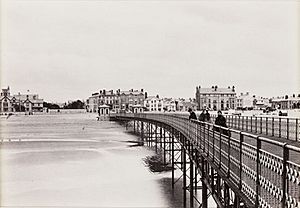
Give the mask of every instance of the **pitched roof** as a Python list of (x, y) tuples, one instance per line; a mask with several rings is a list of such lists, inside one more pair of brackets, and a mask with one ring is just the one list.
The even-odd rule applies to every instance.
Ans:
[(9, 100), (9, 101), (13, 98), (10, 96), (1, 96), (0, 99), (1, 100), (5, 98)]

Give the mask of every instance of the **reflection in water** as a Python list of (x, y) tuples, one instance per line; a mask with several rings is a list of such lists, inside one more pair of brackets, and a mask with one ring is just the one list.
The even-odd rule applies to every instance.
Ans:
[(23, 116), (13, 116), (6, 120), (1, 118), (1, 139), (5, 141), (9, 139), (15, 142), (2, 142), (1, 147), (1, 206), (80, 206), (109, 207), (183, 207), (181, 182), (177, 183), (174, 192), (171, 187), (171, 172), (155, 173), (151, 172), (142, 159), (154, 155), (154, 152), (131, 141), (137, 141), (136, 136), (126, 133), (124, 129), (114, 122), (97, 122), (93, 114), (76, 114), (74, 115), (45, 115)]

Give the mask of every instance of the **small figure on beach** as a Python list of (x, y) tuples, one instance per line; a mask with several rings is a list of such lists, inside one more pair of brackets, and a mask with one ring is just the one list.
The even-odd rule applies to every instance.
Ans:
[(193, 108), (189, 108), (188, 111), (190, 113), (189, 120), (193, 119), (196, 120), (197, 120), (197, 117), (195, 113), (192, 109)]
[[(218, 110), (218, 115), (215, 121), (215, 124), (222, 127), (228, 128), (226, 122), (226, 118), (222, 115), (222, 111), (220, 110)], [(230, 136), (230, 131), (228, 130), (229, 131), (220, 128), (218, 127), (214, 127), (214, 129), (222, 134), (224, 134), (228, 136)]]

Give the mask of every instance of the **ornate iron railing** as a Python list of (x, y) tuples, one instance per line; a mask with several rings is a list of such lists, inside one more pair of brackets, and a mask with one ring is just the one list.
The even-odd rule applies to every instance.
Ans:
[[(239, 130), (269, 136), (288, 139), (291, 140), (299, 141), (300, 137), (299, 118), (277, 117), (272, 117), (250, 116), (227, 115), (225, 116), (227, 123), (228, 127)], [(211, 115), (212, 121), (214, 121), (217, 115)]]
[(222, 127), (207, 123), (194, 120), (190, 121), (186, 118), (174, 115), (162, 114), (118, 114), (114, 117), (119, 117), (140, 120), (149, 120), (161, 122), (175, 128), (183, 134), (200, 150), (202, 155), (206, 155), (207, 161), (215, 165), (223, 175), (225, 174), (233, 189), (237, 190), (257, 207), (272, 207), (276, 208), (291, 207), (300, 208), (300, 148), (259, 136), (240, 131)]

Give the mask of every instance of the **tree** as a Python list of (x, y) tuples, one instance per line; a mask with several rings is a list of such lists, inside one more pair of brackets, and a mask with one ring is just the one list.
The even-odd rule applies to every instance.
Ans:
[(76, 101), (74, 101), (64, 106), (64, 109), (84, 109), (84, 103), (82, 101), (78, 100)]
[(57, 104), (51, 103), (43, 102), (43, 106), (50, 109), (60, 109), (60, 108)]

